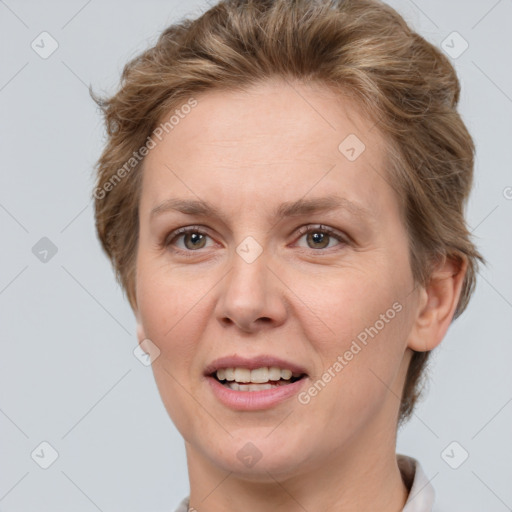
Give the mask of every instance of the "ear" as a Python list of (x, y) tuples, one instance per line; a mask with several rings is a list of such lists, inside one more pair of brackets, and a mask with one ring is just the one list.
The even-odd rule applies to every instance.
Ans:
[(140, 314), (138, 310), (134, 310), (137, 325), (136, 329), (137, 335), (137, 337), (139, 344), (145, 339), (147, 338), (141, 321)]
[(416, 351), (429, 351), (438, 346), (444, 337), (454, 316), (461, 292), (463, 283), (467, 268), (467, 262), (466, 258), (445, 257), (435, 268), (426, 287), (420, 287), (417, 315), (408, 340), (408, 347)]

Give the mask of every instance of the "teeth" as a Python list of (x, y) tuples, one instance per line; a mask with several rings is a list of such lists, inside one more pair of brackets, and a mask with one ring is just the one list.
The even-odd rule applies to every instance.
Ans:
[(276, 367), (270, 367), (269, 370), (269, 380), (277, 381), (278, 380), (281, 378), (281, 372), (280, 368)]
[(237, 368), (235, 369), (234, 370), (234, 380), (237, 382), (242, 383), (246, 383), (251, 382), (251, 370), (243, 368)]
[(278, 386), (267, 383), (265, 384), (239, 384), (235, 382), (231, 382), (226, 386), (233, 390), (240, 391), (260, 391), (270, 389)]
[(268, 368), (264, 367), (265, 368), (260, 368), (252, 370), (250, 373), (250, 381), (254, 383), (264, 383), (268, 382), (269, 378), (269, 372)]
[(291, 371), (287, 369), (283, 369), (282, 371), (281, 369), (281, 378), (285, 380), (289, 380), (292, 376), (292, 371)]
[(233, 382), (245, 384), (249, 383), (258, 384), (268, 383), (269, 381), (290, 380), (293, 376), (298, 378), (301, 374), (294, 374), (290, 369), (281, 369), (277, 367), (263, 367), (251, 370), (244, 368), (226, 368), (217, 370), (216, 375), (219, 381), (226, 380), (229, 382)]

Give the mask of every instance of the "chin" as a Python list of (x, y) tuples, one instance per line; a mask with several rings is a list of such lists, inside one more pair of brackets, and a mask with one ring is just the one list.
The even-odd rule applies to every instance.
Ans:
[[(263, 429), (248, 429), (245, 435), (239, 435), (225, 440), (225, 444), (212, 444), (204, 447), (203, 449), (213, 465), (227, 472), (231, 472), (243, 479), (258, 482), (273, 482), (278, 475), (283, 479), (296, 474), (301, 465), (305, 463), (307, 452), (307, 447), (304, 440), (293, 439), (289, 431), (283, 432), (283, 436), (269, 436), (269, 428)], [(212, 446), (216, 447), (212, 453)]]

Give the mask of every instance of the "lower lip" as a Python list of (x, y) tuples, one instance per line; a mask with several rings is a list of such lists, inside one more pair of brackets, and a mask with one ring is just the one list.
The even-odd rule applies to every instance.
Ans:
[(234, 410), (261, 410), (270, 408), (297, 394), (305, 382), (306, 378), (304, 377), (290, 384), (280, 385), (270, 389), (258, 391), (237, 391), (226, 387), (213, 377), (208, 376), (206, 377), (213, 392), (222, 404)]

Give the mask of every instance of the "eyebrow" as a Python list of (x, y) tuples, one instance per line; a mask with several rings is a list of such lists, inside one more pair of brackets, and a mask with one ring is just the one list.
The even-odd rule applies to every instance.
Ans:
[[(307, 199), (302, 198), (295, 201), (284, 202), (273, 211), (273, 216), (279, 220), (289, 217), (309, 215), (334, 210), (346, 210), (354, 216), (363, 220), (367, 220), (372, 217), (371, 212), (366, 208), (345, 198), (332, 195), (329, 196)], [(168, 211), (175, 211), (194, 216), (215, 217), (227, 222), (224, 216), (216, 207), (205, 201), (201, 200), (188, 200), (176, 198), (172, 198), (166, 200), (151, 210), (150, 217), (151, 218)]]

